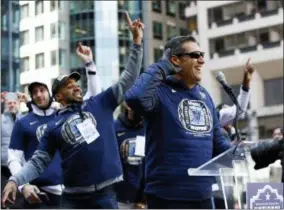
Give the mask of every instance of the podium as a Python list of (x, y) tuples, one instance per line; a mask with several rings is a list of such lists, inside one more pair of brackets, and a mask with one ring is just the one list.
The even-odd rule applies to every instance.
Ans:
[(258, 143), (245, 141), (241, 145), (235, 146), (214, 158), (197, 168), (188, 168), (188, 176), (212, 176), (217, 178), (217, 180), (220, 180), (219, 187), (222, 192), (224, 202), (226, 209), (231, 209), (233, 205), (227, 205), (230, 203), (238, 204), (238, 209), (246, 209), (246, 191), (247, 183), (252, 181), (251, 176), (254, 173), (256, 173), (254, 168), (254, 162), (251, 157), (250, 152), (250, 148)]

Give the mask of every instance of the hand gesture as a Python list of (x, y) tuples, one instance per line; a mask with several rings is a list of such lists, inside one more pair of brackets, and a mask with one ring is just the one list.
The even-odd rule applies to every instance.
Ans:
[(135, 20), (135, 21), (132, 22), (132, 21), (129, 16), (128, 12), (125, 13), (127, 23), (129, 28), (133, 35), (133, 40), (135, 44), (139, 44), (139, 46), (142, 42), (143, 34), (144, 25), (141, 21), (140, 18)]
[(9, 181), (6, 185), (3, 191), (2, 196), (2, 204), (5, 209), (6, 207), (6, 205), (7, 203), (14, 204), (14, 203), (16, 199), (17, 188), (17, 184), (13, 181)]
[(91, 48), (86, 46), (83, 46), (81, 42), (80, 43), (79, 41), (78, 46), (76, 50), (77, 55), (82, 59), (85, 63), (93, 61), (93, 54)]
[(20, 103), (21, 102), (27, 103), (29, 101), (29, 97), (25, 94), (21, 92), (17, 92), (18, 98)]
[(1, 92), (1, 102), (5, 102), (5, 95), (9, 92), (5, 91), (3, 92)]
[(249, 88), (251, 79), (252, 79), (252, 75), (255, 70), (255, 68), (250, 62), (251, 58), (249, 58), (246, 63), (244, 67), (244, 71), (243, 84), (244, 87)]
[[(30, 185), (28, 184), (23, 187), (22, 193), (26, 200), (31, 204), (41, 203), (42, 201), (38, 195), (40, 192), (40, 190), (34, 185)], [(48, 200), (48, 196), (44, 193), (41, 193), (41, 195), (45, 196), (45, 199)]]

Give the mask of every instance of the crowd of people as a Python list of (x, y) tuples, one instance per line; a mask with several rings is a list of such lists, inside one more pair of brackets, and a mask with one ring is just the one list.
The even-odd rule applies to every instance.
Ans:
[[(187, 174), (188, 168), (196, 168), (237, 144), (233, 122), (236, 116), (242, 117), (247, 109), (250, 95), (250, 84), (255, 67), (248, 61), (244, 66), (243, 80), (238, 98), (241, 110), (235, 106), (222, 105), (216, 106), (206, 89), (200, 85), (204, 63), (204, 53), (193, 36), (180, 36), (172, 38), (165, 46), (164, 54), (160, 61), (149, 66), (147, 70), (140, 74), (143, 56), (143, 33), (144, 25), (139, 18), (133, 22), (126, 13), (126, 19), (133, 36), (133, 42), (124, 71), (116, 83), (104, 91), (101, 90), (93, 58), (92, 49), (79, 43), (76, 52), (84, 63), (88, 82), (87, 93), (83, 96), (82, 91), (77, 82), (81, 79), (81, 74), (75, 72), (68, 75), (62, 75), (55, 79), (50, 91), (45, 81), (35, 80), (28, 85), (29, 96), (19, 93), (1, 93), (3, 111), (2, 118), (1, 188), (3, 208), (80, 208), (122, 208), (130, 209), (139, 208), (204, 209), (223, 208), (222, 197), (215, 196), (220, 189), (218, 182), (214, 177), (194, 177)], [(21, 113), (18, 108), (19, 102), (27, 104), (28, 109), (27, 113)], [(123, 110), (115, 120), (113, 112), (121, 103)], [(138, 141), (142, 141), (144, 154), (136, 152)], [(275, 131), (274, 138), (281, 140), (282, 131)]]

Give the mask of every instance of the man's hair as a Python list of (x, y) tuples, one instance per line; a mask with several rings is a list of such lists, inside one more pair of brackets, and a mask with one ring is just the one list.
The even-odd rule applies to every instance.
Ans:
[(178, 36), (174, 37), (168, 41), (164, 49), (165, 52), (168, 49), (172, 50), (171, 51), (171, 55), (176, 55), (184, 52), (183, 44), (186, 42), (193, 42), (197, 43), (196, 39), (192, 36)]

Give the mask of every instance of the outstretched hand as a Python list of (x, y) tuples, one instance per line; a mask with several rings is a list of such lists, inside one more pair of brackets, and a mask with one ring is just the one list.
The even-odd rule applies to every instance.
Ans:
[(129, 16), (128, 12), (126, 12), (125, 15), (128, 26), (133, 35), (133, 40), (135, 44), (139, 44), (140, 45), (142, 43), (143, 35), (144, 24), (141, 22), (140, 18), (137, 19), (132, 22), (132, 21)]
[(12, 181), (9, 181), (6, 185), (3, 191), (2, 196), (2, 204), (4, 208), (6, 208), (6, 204), (14, 204), (16, 199), (17, 187), (16, 183)]
[(255, 72), (256, 68), (252, 65), (250, 61), (251, 61), (251, 57), (250, 59), (249, 57), (244, 67), (244, 71), (243, 86), (247, 88), (249, 88), (251, 79), (252, 79), (252, 74)]
[(91, 48), (87, 46), (82, 45), (81, 41), (80, 43), (79, 41), (78, 46), (76, 50), (77, 55), (85, 62), (89, 62), (93, 60), (93, 54)]

